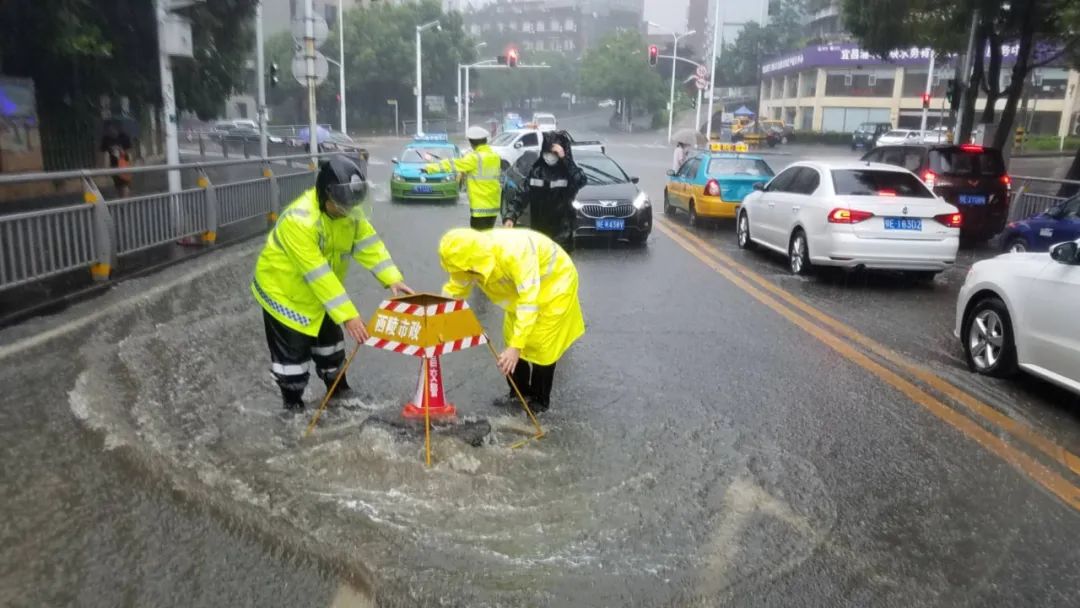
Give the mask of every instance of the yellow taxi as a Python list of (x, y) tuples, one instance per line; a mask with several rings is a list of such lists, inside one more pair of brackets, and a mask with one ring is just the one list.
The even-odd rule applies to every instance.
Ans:
[(668, 183), (665, 188), (663, 210), (666, 215), (673, 215), (680, 211), (688, 214), (690, 225), (697, 225), (703, 220), (734, 219), (744, 197), (752, 191), (757, 183), (767, 183), (774, 175), (773, 169), (759, 156), (746, 154), (750, 148), (744, 143), (735, 144), (718, 142), (712, 142), (707, 149), (690, 154), (678, 170), (668, 170)]

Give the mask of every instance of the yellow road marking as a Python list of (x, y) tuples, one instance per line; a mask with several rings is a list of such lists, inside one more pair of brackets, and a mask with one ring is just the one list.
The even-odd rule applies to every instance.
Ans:
[(1080, 457), (1054, 442), (1029, 426), (1008, 416), (939, 376), (928, 369), (830, 316), (741, 264), (711, 244), (681, 227), (665, 221), (666, 226), (702, 248), (723, 263), (796, 308), (901, 369), (951, 399), (962, 405), (988, 422), (1024, 441), (1056, 462), (1080, 476)]
[(753, 285), (675, 231), (667, 221), (660, 221), (655, 225), (670, 238), (713, 270), (756, 299), (844, 357), (878, 377), (930, 412), (1028, 476), (1076, 510), (1080, 511), (1080, 488), (1025, 453), (1013, 447), (972, 420), (929, 394), (913, 383), (875, 361), (836, 335), (800, 315), (764, 291)]

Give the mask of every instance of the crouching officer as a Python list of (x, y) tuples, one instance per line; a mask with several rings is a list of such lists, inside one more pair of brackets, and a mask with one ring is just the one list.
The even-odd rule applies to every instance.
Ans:
[(489, 132), (482, 127), (472, 126), (467, 129), (466, 135), (473, 150), (456, 159), (447, 159), (423, 166), (424, 172), (447, 172), (460, 173), (466, 176), (467, 190), (470, 206), (470, 226), (475, 229), (482, 230), (490, 229), (494, 226), (501, 208), (501, 159), (488, 145)]
[[(443, 288), (444, 296), (461, 299), (467, 297), (475, 284), (493, 301), (505, 308), (503, 332), (507, 347), (498, 357), (499, 370), (511, 377), (527, 398), (533, 411), (544, 411), (549, 408), (556, 363), (570, 346), (586, 331), (578, 296), (578, 273), (568, 254), (552, 240), (540, 233), (524, 229), (497, 229), (482, 232), (464, 228), (448, 231), (440, 241), (439, 252), (442, 266), (450, 278)], [(502, 403), (515, 402), (517, 398), (512, 391)]]
[[(286, 410), (298, 410), (304, 407), (302, 396), (309, 378), (308, 361), (314, 360), (316, 372), (329, 389), (345, 359), (342, 326), (359, 343), (368, 338), (364, 323), (342, 284), (352, 257), (396, 294), (413, 292), (403, 281), (403, 277), (362, 209), (367, 193), (367, 182), (356, 164), (340, 155), (321, 163), (314, 189), (306, 191), (283, 211), (269, 235), (256, 264), (251, 290), (263, 311), (264, 325), (272, 363), (272, 374), (280, 389)], [(336, 399), (348, 399), (351, 391), (343, 377), (335, 393)]]

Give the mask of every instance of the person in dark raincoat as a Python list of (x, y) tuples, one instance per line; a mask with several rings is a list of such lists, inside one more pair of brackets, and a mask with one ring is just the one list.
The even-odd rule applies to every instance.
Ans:
[(513, 227), (527, 210), (530, 215), (530, 228), (546, 235), (567, 251), (573, 250), (573, 229), (575, 214), (572, 204), (578, 191), (586, 185), (586, 176), (573, 159), (569, 138), (564, 131), (544, 132), (540, 156), (533, 165), (522, 185), (517, 190), (504, 215), (504, 226)]

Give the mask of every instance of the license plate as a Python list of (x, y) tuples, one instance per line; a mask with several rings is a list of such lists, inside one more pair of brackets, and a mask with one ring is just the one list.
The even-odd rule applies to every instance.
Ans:
[(985, 195), (959, 194), (959, 204), (978, 205), (985, 205), (987, 202), (987, 198)]
[(621, 218), (602, 218), (596, 220), (596, 229), (599, 231), (619, 231), (624, 230), (625, 220)]
[(433, 192), (432, 186), (428, 185), (417, 185), (412, 188), (412, 192), (418, 194), (427, 194)]
[(922, 227), (922, 222), (921, 218), (892, 218), (886, 217), (884, 220), (884, 228), (887, 230), (898, 230), (921, 231)]

